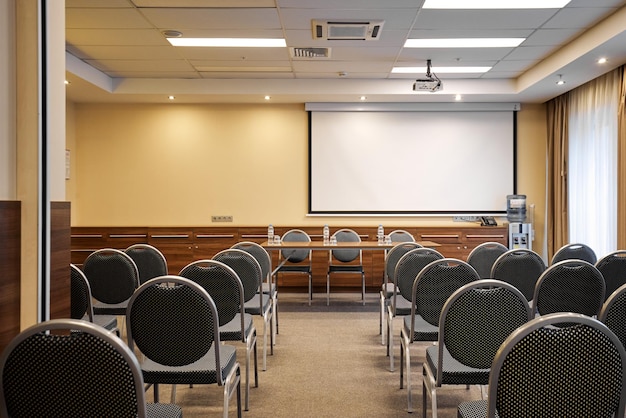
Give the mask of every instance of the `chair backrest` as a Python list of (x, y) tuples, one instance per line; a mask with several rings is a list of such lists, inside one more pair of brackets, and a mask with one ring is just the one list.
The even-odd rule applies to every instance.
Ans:
[(91, 291), (88, 280), (80, 268), (73, 264), (70, 264), (70, 317), (73, 319), (81, 319), (87, 315), (90, 322), (93, 322), (93, 312)]
[(577, 259), (586, 261), (594, 265), (597, 261), (597, 257), (593, 249), (586, 244), (578, 243), (571, 243), (563, 246), (555, 253), (551, 261), (551, 264), (554, 264), (564, 260), (573, 259)]
[[(588, 316), (574, 313), (559, 313), (536, 318), (523, 325), (507, 338), (496, 355), (490, 373), (487, 417), (509, 418), (530, 415), (540, 417), (614, 417), (624, 417), (626, 390), (626, 374), (624, 368), (626, 360), (626, 352), (616, 336), (602, 323)], [(565, 328), (552, 326), (561, 323), (576, 324)]]
[[(279, 253), (281, 258), (287, 260), (292, 263), (298, 263), (302, 262), (307, 259), (311, 260), (311, 250), (281, 250)], [(283, 234), (282, 241), (287, 242), (311, 242), (311, 238), (305, 231), (298, 229), (291, 229)]]
[(601, 273), (602, 273), (605, 280), (606, 289), (605, 298), (607, 298), (616, 290), (626, 283), (626, 250), (619, 250), (608, 254), (597, 262), (596, 266)]
[(604, 278), (595, 266), (583, 260), (572, 259), (559, 262), (550, 266), (541, 276), (537, 282), (533, 299), (533, 310), (541, 315), (559, 312), (573, 312), (593, 316), (598, 315), (604, 301), (605, 289)]
[[(405, 253), (397, 262), (394, 274), (394, 283), (402, 297), (409, 301), (412, 301), (412, 296), (413, 284), (417, 276), (424, 267), (433, 261), (445, 258), (441, 253), (431, 248), (416, 248)], [(394, 306), (397, 306), (395, 301), (398, 293), (394, 293)]]
[(385, 258), (384, 271), (384, 280), (385, 284), (389, 282), (393, 283), (394, 281), (393, 275), (394, 275), (396, 266), (400, 258), (409, 251), (418, 248), (423, 248), (422, 245), (415, 242), (400, 242), (387, 251)]
[[(349, 263), (359, 258), (361, 263), (362, 252), (358, 249), (332, 249), (330, 252), (330, 260), (332, 264), (332, 258), (342, 263)], [(361, 238), (354, 230), (345, 228), (337, 231), (332, 235), (338, 243), (343, 242), (361, 242)]]
[(623, 285), (612, 293), (605, 301), (597, 318), (606, 325), (620, 340), (626, 348), (626, 285)]
[(511, 284), (520, 290), (524, 294), (529, 302), (533, 297), (536, 282), (546, 269), (545, 261), (535, 252), (527, 249), (514, 249), (506, 252), (496, 259), (491, 270), (490, 278), (504, 281)]
[(203, 287), (212, 298), (216, 306), (219, 317), (219, 326), (227, 324), (238, 314), (243, 313), (244, 297), (244, 292), (243, 285), (237, 274), (232, 268), (225, 264), (215, 260), (198, 260), (187, 265), (179, 272), (179, 276), (189, 279)]
[[(158, 364), (177, 367), (190, 365), (205, 356), (213, 346), (220, 347), (219, 320), (216, 306), (211, 297), (202, 286), (188, 279), (179, 276), (169, 275), (153, 279), (140, 286), (130, 299), (126, 315), (126, 326), (129, 346), (132, 351), (136, 347), (145, 357)], [(214, 350), (216, 370), (220, 370), (219, 349)], [(218, 384), (223, 385), (221, 373), (217, 373)]]
[(93, 251), (85, 260), (83, 266), (83, 271), (89, 282), (93, 297), (98, 301), (109, 304), (115, 304), (123, 302), (129, 299), (139, 284), (139, 273), (136, 265), (130, 256), (124, 252), (119, 250), (108, 248)]
[(464, 261), (452, 258), (443, 258), (430, 263), (423, 268), (416, 277), (413, 284), (411, 299), (412, 303), (411, 314), (411, 333), (410, 340), (413, 341), (413, 335), (415, 316), (420, 315), (424, 320), (432, 325), (438, 326), (441, 312), (446, 301), (456, 290), (467, 284), (480, 279), (477, 272), (468, 264)]
[(485, 242), (472, 249), (468, 256), (467, 261), (478, 273), (481, 278), (491, 278), (491, 270), (496, 259), (503, 254), (508, 251), (508, 247), (498, 242)]
[(240, 279), (244, 289), (244, 301), (249, 301), (260, 291), (263, 279), (263, 274), (260, 266), (257, 260), (249, 253), (245, 251), (231, 248), (231, 249), (222, 250), (212, 257), (211, 259), (224, 263), (233, 269)]
[(267, 250), (257, 243), (249, 241), (243, 241), (235, 244), (230, 248), (239, 249), (247, 252), (251, 254), (256, 259), (260, 266), (265, 280), (269, 280), (271, 273), (271, 257)]
[(442, 363), (444, 359), (444, 346), (455, 360), (469, 367), (480, 369), (489, 369), (499, 348), (506, 338), (520, 326), (532, 319), (532, 312), (527, 300), (520, 291), (510, 284), (501, 281), (489, 279), (484, 279), (471, 282), (456, 290), (447, 300), (442, 309), (439, 322), (439, 351), (437, 373), (436, 379), (438, 383), (442, 382)]
[(146, 409), (143, 377), (135, 356), (122, 340), (98, 326), (86, 321), (71, 319), (55, 319), (32, 326), (16, 336), (6, 348), (0, 361), (2, 376), (0, 380), (0, 416), (30, 417), (43, 416), (74, 417), (105, 416), (112, 417), (131, 416), (146, 417)]
[(391, 242), (415, 242), (415, 240), (414, 236), (407, 231), (399, 229), (390, 232), (389, 235)]
[(146, 244), (134, 244), (125, 249), (124, 252), (132, 258), (138, 268), (139, 274), (139, 284), (144, 283), (150, 279), (168, 274), (168, 267), (166, 259), (162, 252), (152, 245)]

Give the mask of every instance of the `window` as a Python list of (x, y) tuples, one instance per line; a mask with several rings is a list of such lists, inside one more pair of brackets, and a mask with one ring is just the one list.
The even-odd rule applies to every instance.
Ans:
[(617, 249), (617, 145), (618, 141), (617, 120), (619, 100), (619, 76), (617, 72), (612, 72), (570, 92), (570, 108), (568, 125), (569, 137), (568, 195), (569, 199), (569, 235), (571, 243), (579, 242), (592, 246), (599, 258)]

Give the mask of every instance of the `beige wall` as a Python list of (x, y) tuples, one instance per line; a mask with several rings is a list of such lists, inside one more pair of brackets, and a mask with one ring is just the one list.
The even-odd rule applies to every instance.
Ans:
[[(232, 215), (236, 226), (263, 225), (349, 225), (396, 225), (447, 224), (452, 221), (447, 217), (307, 217), (308, 181), (308, 119), (303, 105), (285, 105), (143, 104), (77, 104), (68, 104), (68, 147), (72, 152), (72, 176), (67, 185), (68, 198), (72, 201), (72, 224), (76, 226), (168, 226), (211, 225), (210, 215)], [(524, 105), (518, 115), (518, 191), (528, 195), (528, 204), (534, 204), (537, 226), (535, 246), (544, 240), (543, 229), (545, 208), (545, 119), (543, 105)]]

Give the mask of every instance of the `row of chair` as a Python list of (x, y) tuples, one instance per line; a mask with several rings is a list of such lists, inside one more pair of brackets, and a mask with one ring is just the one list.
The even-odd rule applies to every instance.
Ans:
[[(357, 249), (334, 249), (330, 248), (329, 254), (328, 267), (326, 281), (327, 305), (330, 305), (330, 290), (331, 276), (335, 274), (348, 274), (361, 275), (361, 293), (363, 304), (365, 304), (365, 274), (362, 257), (362, 251)], [(309, 306), (313, 299), (312, 285), (312, 251), (304, 249), (279, 251), (278, 266), (274, 272), (275, 276), (296, 273), (308, 275)], [(334, 232), (330, 238), (339, 242), (361, 242), (361, 238), (357, 232), (348, 228), (343, 228)], [(292, 229), (285, 232), (282, 238), (282, 242), (311, 242), (311, 237), (305, 231), (298, 229)], [(415, 241), (414, 237), (409, 232), (402, 230), (395, 230), (390, 232), (389, 236), (392, 242)]]
[[(439, 314), (443, 305), (452, 292), (463, 284), (463, 280), (473, 281), (485, 276), (475, 270), (490, 271), (490, 277), (510, 282), (516, 290), (522, 294), (526, 303), (533, 302), (528, 312), (537, 312), (543, 315), (553, 312), (572, 311), (594, 316), (598, 314), (605, 297), (605, 287), (603, 275), (589, 262), (568, 260), (559, 261), (547, 272), (541, 257), (529, 250), (522, 251), (519, 259), (519, 251), (509, 251), (499, 243), (489, 243), (482, 246), (489, 257), (469, 257), (468, 263), (474, 260), (476, 268), (457, 260), (445, 259), (435, 250), (422, 248), (416, 243), (406, 242), (397, 245), (387, 253), (385, 268), (385, 278), (393, 277), (393, 284), (383, 284), (381, 291), (381, 323), (383, 306), (387, 306), (387, 341), (390, 369), (394, 371), (393, 354), (393, 316), (405, 315), (404, 326), (401, 332), (401, 364), (407, 356), (406, 373), (410, 377), (410, 364), (408, 346), (412, 341), (438, 341)], [(412, 410), (411, 394), (409, 382), (409, 410)], [(459, 274), (456, 278), (451, 276), (453, 269)], [(403, 368), (401, 367), (401, 388), (403, 384)], [(580, 281), (572, 281), (573, 275), (578, 277)], [(483, 260), (490, 257), (492, 265)], [(433, 381), (425, 378), (425, 383)], [(482, 378), (486, 379), (487, 375), (483, 373)], [(519, 260), (531, 260), (523, 263)], [(442, 270), (448, 270), (444, 275)]]
[[(157, 248), (144, 244), (138, 244), (125, 250), (104, 249), (93, 252), (85, 261), (82, 271), (75, 266), (71, 268), (72, 272), (73, 294), (91, 290), (99, 310), (89, 315), (91, 309), (80, 301), (92, 299), (84, 293), (81, 298), (73, 298), (73, 317), (99, 318), (103, 317), (115, 319), (115, 315), (126, 315), (128, 329), (129, 345), (134, 345), (135, 338), (130, 327), (134, 317), (129, 314), (128, 307), (140, 284), (152, 283), (156, 277), (164, 283), (171, 283), (173, 279), (182, 278), (189, 279), (201, 285), (214, 301), (219, 313), (219, 337), (221, 341), (241, 341), (246, 344), (245, 409), (249, 410), (250, 366), (254, 362), (255, 386), (258, 386), (256, 343), (256, 329), (251, 315), (262, 316), (264, 327), (263, 369), (266, 369), (267, 340), (269, 336), (272, 354), (274, 342), (273, 326), (274, 314), (277, 309), (277, 294), (275, 285), (269, 281), (271, 265), (270, 257), (260, 245), (250, 242), (241, 242), (229, 249), (221, 251), (210, 260), (198, 260), (185, 267), (175, 276), (168, 276), (166, 260)], [(155, 402), (158, 402), (158, 383), (151, 378), (146, 378), (147, 383), (154, 383)], [(143, 355), (149, 347), (139, 348)], [(160, 346), (158, 338), (151, 343)], [(175, 385), (171, 396), (175, 399)], [(112, 325), (109, 329), (117, 329)], [(225, 412), (227, 403), (225, 396)]]

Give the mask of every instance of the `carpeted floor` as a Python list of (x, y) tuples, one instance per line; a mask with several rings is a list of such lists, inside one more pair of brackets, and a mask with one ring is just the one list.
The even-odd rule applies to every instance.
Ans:
[[(411, 349), (414, 414), (407, 414), (407, 389), (399, 389), (399, 331), (395, 332), (396, 372), (389, 372), (389, 360), (379, 334), (378, 294), (366, 294), (366, 305), (362, 306), (359, 293), (343, 293), (331, 294), (330, 306), (326, 306), (326, 295), (315, 295), (312, 307), (308, 306), (306, 294), (281, 294), (279, 298), (279, 330), (273, 356), (267, 356), (267, 371), (262, 371), (262, 322), (256, 322), (259, 342), (259, 387), (250, 387), (250, 410), (242, 412), (244, 417), (385, 417), (422, 416), (421, 389), (425, 344), (415, 344)], [(179, 385), (175, 402), (181, 406), (185, 417), (217, 417), (222, 415), (223, 389), (216, 386), (196, 386), (192, 388)], [(479, 387), (451, 386), (438, 390), (438, 414), (440, 418), (456, 417), (456, 407), (460, 401), (481, 398)], [(161, 386), (161, 402), (168, 402), (170, 398), (170, 386)], [(246, 350), (240, 343), (238, 353), (243, 372)], [(231, 416), (236, 416), (236, 400), (233, 396), (229, 410)], [(400, 330), (401, 318), (396, 318), (397, 323), (396, 330)], [(152, 390), (148, 390), (147, 399), (152, 400)], [(242, 404), (244, 394), (242, 375)]]

